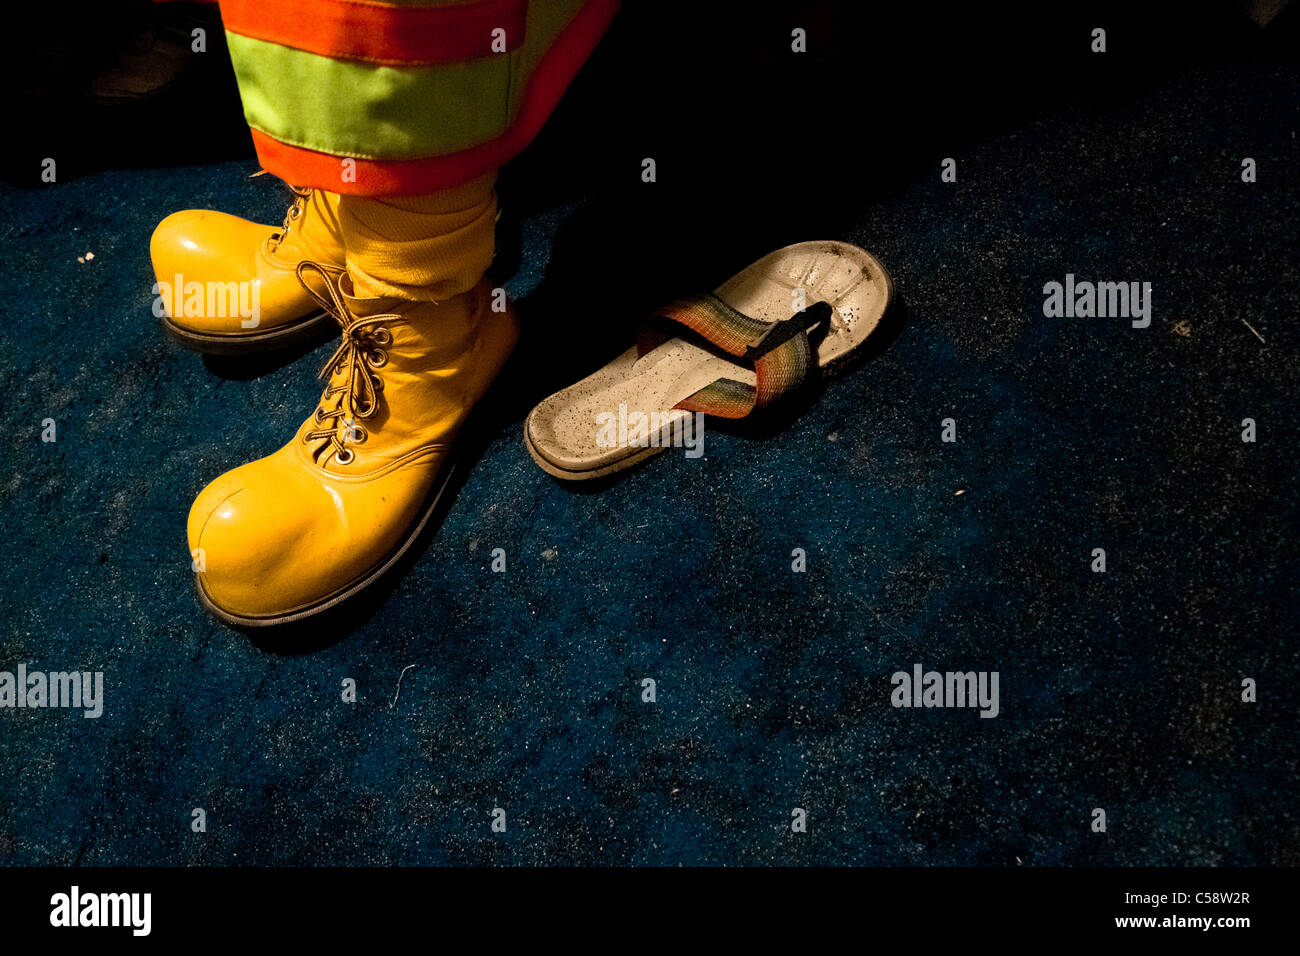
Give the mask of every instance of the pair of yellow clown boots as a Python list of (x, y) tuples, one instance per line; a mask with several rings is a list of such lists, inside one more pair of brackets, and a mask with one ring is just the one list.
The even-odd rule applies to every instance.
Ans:
[[(386, 296), (360, 298), (345, 265), (337, 195), (296, 190), (298, 197), (280, 230), (216, 212), (191, 210), (169, 216), (156, 230), (150, 249), (160, 284), (177, 275), (201, 283), (260, 282), (260, 320), (250, 328), (245, 317), (187, 313), (175, 296), (163, 323), (180, 342), (203, 351), (232, 353), (277, 346), (309, 334), (322, 322), (336, 322), (342, 340), (320, 373), (326, 384), (318, 406), (288, 443), (273, 454), (223, 474), (201, 491), (188, 516), (188, 539), (200, 595), (207, 608), (228, 623), (246, 627), (290, 623), (333, 607), (377, 579), (406, 552), (430, 518), (450, 477), (452, 445), (469, 414), (505, 364), (518, 338), (518, 323), (513, 311), (494, 311), (492, 291), (484, 280), (439, 302)], [(473, 229), (490, 231), (495, 204), (489, 185), (488, 200)]]

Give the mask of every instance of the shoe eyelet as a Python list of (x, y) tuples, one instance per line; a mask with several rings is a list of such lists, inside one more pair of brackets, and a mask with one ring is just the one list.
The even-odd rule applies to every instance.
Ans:
[(371, 377), (373, 386), (376, 393), (382, 392), (384, 387), (384, 382), (381, 376), (377, 375), (372, 375)]
[(365, 442), (368, 437), (368, 432), (363, 425), (355, 424), (348, 429), (348, 444), (360, 444)]
[(367, 354), (367, 359), (374, 368), (380, 368), (387, 364), (387, 354), (385, 350), (381, 349), (375, 349)]
[(337, 452), (335, 456), (335, 461), (341, 465), (348, 465), (355, 459), (355, 455), (350, 449), (344, 448)]
[(390, 332), (386, 329), (380, 328), (373, 333), (373, 339), (378, 346), (385, 347), (391, 346), (393, 340)]
[(322, 408), (318, 406), (313, 416), (317, 424), (323, 424), (323, 420), (321, 417)]
[(289, 213), (290, 218), (296, 220), (301, 216), (302, 209), (296, 204), (290, 208)]

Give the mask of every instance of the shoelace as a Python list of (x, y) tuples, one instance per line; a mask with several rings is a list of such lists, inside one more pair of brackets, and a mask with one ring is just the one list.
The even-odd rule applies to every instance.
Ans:
[[(372, 417), (378, 409), (383, 380), (376, 371), (387, 363), (387, 349), (394, 339), (384, 324), (403, 320), (401, 316), (392, 313), (358, 317), (349, 312), (338, 283), (346, 270), (304, 259), (297, 267), (297, 275), (304, 288), (338, 323), (342, 330), (342, 342), (317, 376), (329, 382), (314, 413), (315, 421), (323, 427), (305, 432), (303, 443), (328, 440), (312, 453), (318, 464), (323, 464), (332, 454), (336, 462), (343, 465), (350, 464), (356, 455), (346, 445), (364, 442), (368, 434), (359, 421)], [(323, 279), (326, 294), (322, 295), (305, 277), (309, 271)], [(333, 380), (341, 369), (344, 373), (336, 385)], [(334, 405), (335, 397), (342, 398)]]
[(300, 187), (289, 185), (295, 196), (295, 199), (287, 211), (280, 231), (272, 234), (267, 241), (267, 251), (274, 251), (287, 236), (293, 223), (299, 220), (305, 212), (306, 203), (313, 191), (311, 187)]

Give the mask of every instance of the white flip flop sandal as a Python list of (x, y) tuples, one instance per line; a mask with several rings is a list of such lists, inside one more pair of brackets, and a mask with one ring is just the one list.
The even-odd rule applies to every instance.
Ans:
[[(525, 443), (531, 455), (548, 474), (571, 480), (594, 479), (625, 469), (662, 450), (666, 438), (691, 426), (685, 419), (699, 412), (732, 419), (745, 417), (798, 388), (813, 375), (844, 365), (879, 325), (893, 298), (893, 283), (882, 264), (863, 249), (839, 241), (811, 241), (791, 245), (768, 254), (708, 294), (680, 299), (655, 312), (633, 347), (587, 378), (546, 398), (531, 411), (525, 423)], [(682, 328), (663, 332), (663, 319)], [(630, 441), (627, 423), (634, 423)]]

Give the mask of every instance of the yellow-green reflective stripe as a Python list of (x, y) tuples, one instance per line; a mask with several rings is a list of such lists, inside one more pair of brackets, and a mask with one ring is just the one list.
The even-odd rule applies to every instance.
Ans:
[(446, 155), (487, 142), (507, 131), (526, 81), (549, 46), (582, 6), (583, 0), (548, 0), (529, 4), (525, 42), (517, 50), (461, 63), (399, 67), (335, 59), (227, 32), (228, 41), (248, 125), (280, 141), (334, 155), (397, 160)]
[(272, 43), (227, 33), (232, 58), (248, 124), (280, 141), (337, 155), (382, 159), (404, 159), (446, 154), (465, 149), (499, 136), (508, 126), (510, 117), (511, 56), (507, 54), (461, 63), (416, 67), (393, 67), (333, 59)]

